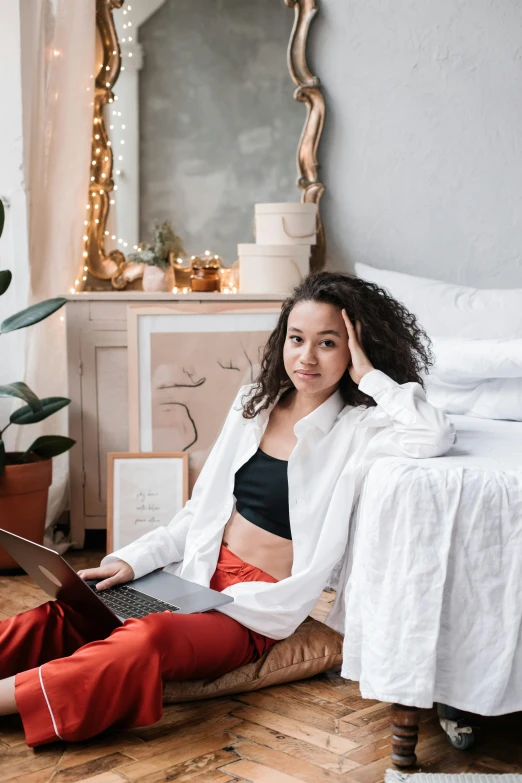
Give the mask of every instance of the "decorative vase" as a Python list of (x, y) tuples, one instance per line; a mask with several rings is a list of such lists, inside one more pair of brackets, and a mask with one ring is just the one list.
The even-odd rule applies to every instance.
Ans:
[(142, 287), (144, 291), (151, 292), (163, 292), (172, 291), (174, 284), (174, 274), (171, 267), (165, 270), (157, 266), (145, 265), (142, 280)]
[[(8, 531), (42, 545), (43, 539), (47, 509), (48, 491), (52, 481), (52, 458), (41, 460), (35, 456), (33, 460), (22, 464), (12, 465), (6, 465), (0, 479), (0, 514), (1, 526)], [(0, 569), (12, 569), (19, 568), (18, 563), (0, 546)], [(10, 457), (21, 457), (23, 452), (6, 455)]]

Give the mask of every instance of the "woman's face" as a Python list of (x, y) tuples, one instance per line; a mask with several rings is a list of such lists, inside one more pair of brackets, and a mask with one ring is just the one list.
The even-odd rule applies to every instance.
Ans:
[(297, 390), (313, 394), (335, 389), (348, 366), (351, 358), (348, 346), (348, 335), (340, 310), (331, 304), (303, 301), (295, 305), (289, 315), (283, 353), (284, 365), (287, 373)]

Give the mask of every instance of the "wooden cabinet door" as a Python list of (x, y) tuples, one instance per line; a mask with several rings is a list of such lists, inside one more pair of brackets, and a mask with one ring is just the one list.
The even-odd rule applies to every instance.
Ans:
[(83, 453), (83, 488), (84, 528), (106, 528), (107, 477), (107, 452), (125, 452), (129, 451), (128, 428), (128, 418), (127, 333), (120, 331), (95, 331), (83, 332), (81, 339), (81, 362)]

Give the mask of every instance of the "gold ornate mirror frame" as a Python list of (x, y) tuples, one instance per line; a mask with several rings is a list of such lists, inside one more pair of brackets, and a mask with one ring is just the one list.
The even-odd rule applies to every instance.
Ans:
[[(84, 266), (89, 287), (95, 284), (97, 289), (124, 288), (129, 281), (141, 278), (143, 265), (126, 262), (124, 254), (116, 249), (107, 254), (105, 250), (106, 225), (110, 207), (110, 195), (114, 188), (113, 176), (113, 154), (104, 119), (104, 107), (115, 100), (113, 89), (119, 75), (121, 64), (121, 53), (112, 12), (123, 5), (124, 0), (96, 0), (96, 20), (98, 39), (96, 63), (100, 66), (95, 81), (95, 89), (90, 184), (84, 236)], [(307, 65), (306, 52), (310, 25), (318, 10), (318, 0), (284, 0), (285, 5), (294, 9), (295, 16), (287, 53), (288, 68), (295, 86), (294, 99), (305, 104), (307, 113), (297, 150), (297, 185), (302, 191), (301, 200), (318, 204), (318, 225), (317, 244), (312, 248), (311, 269), (315, 271), (325, 267), (325, 236), (319, 206), (324, 186), (319, 180), (318, 148), (324, 124), (325, 103), (319, 78), (311, 73)], [(108, 281), (104, 286), (97, 281)]]

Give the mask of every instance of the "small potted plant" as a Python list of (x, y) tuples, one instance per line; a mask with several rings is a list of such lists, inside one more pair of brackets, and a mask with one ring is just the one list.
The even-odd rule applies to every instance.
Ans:
[[(34, 424), (41, 421), (69, 404), (71, 399), (60, 397), (39, 398), (24, 382), (16, 382), (0, 386), (0, 397), (13, 397), (25, 403), (13, 412), (5, 426), (0, 425), (0, 527), (39, 543), (43, 541), (49, 487), (52, 481), (52, 458), (70, 449), (76, 442), (68, 437), (50, 435), (38, 437), (25, 452), (6, 452), (3, 436), (9, 426)], [(16, 330), (36, 323), (46, 318), (63, 306), (67, 299), (59, 297), (33, 305), (6, 319), (0, 325), (0, 334)], [(18, 564), (0, 547), (0, 570), (16, 568)], [(0, 296), (6, 292), (11, 282), (12, 276), (10, 271), (4, 270), (0, 272)], [(4, 208), (0, 199), (0, 237), (4, 226)]]
[(143, 290), (148, 292), (167, 291), (172, 291), (175, 284), (173, 261), (184, 254), (183, 242), (175, 232), (169, 220), (165, 220), (161, 223), (155, 219), (154, 224), (155, 239), (153, 243), (142, 242), (138, 247), (137, 251), (128, 255), (129, 261), (145, 264), (142, 281)]

